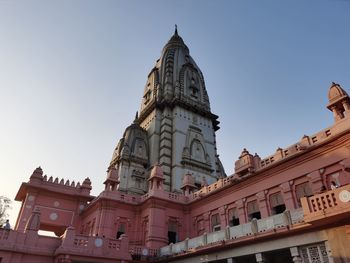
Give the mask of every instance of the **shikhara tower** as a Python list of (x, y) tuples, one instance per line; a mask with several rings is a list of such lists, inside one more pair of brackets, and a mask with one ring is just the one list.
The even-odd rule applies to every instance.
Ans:
[(140, 114), (136, 116), (134, 122), (126, 129), (115, 150), (108, 171), (108, 176), (105, 183), (107, 188), (113, 186), (117, 180), (119, 183), (118, 190), (130, 193), (144, 194), (148, 190), (147, 183), (151, 169), (155, 164), (159, 164), (164, 172), (164, 189), (168, 191), (179, 192), (185, 175), (191, 174), (194, 185), (198, 187), (215, 182), (218, 178), (227, 177), (217, 154), (215, 133), (219, 128), (218, 116), (212, 113), (203, 75), (200, 69), (190, 55), (189, 50), (175, 28), (175, 33), (164, 47), (160, 57), (148, 75), (141, 103)]

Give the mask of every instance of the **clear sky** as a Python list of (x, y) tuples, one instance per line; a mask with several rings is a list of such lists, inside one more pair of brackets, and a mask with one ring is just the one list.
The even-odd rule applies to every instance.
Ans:
[[(133, 121), (135, 113), (139, 109), (143, 90), (147, 77), (163, 47), (173, 33), (175, 24), (194, 58), (204, 75), (213, 113), (219, 115), (221, 129), (217, 133), (218, 152), (228, 175), (232, 174), (235, 161), (244, 147), (262, 157), (273, 154), (278, 147), (285, 147), (297, 141), (305, 134), (312, 134), (332, 124), (332, 113), (326, 109), (328, 89), (332, 81), (340, 83), (345, 90), (350, 91), (350, 1), (346, 0), (247, 0), (207, 1), (203, 0), (149, 1), (64, 0), (60, 1), (0, 0), (0, 174), (1, 178), (0, 193), (13, 199), (21, 183), (28, 180), (33, 170), (40, 165), (47, 175), (78, 181), (90, 176), (93, 186), (92, 193), (96, 195), (102, 190), (107, 168), (113, 151), (125, 128)], [(19, 206), (15, 205), (11, 217), (12, 224)]]

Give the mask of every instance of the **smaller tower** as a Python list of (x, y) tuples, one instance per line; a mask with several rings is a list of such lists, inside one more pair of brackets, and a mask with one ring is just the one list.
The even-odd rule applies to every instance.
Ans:
[(40, 166), (35, 169), (30, 177), (30, 182), (33, 183), (39, 183), (43, 181), (43, 171), (41, 167)]
[(149, 184), (149, 191), (154, 190), (163, 190), (163, 187), (164, 175), (162, 167), (158, 164), (157, 164), (152, 168), (151, 173), (149, 179), (148, 178)]
[(348, 116), (349, 116), (350, 106), (350, 102), (348, 94), (342, 89), (340, 85), (333, 82), (329, 90), (328, 96), (329, 102), (327, 106), (327, 108), (333, 112), (335, 121), (338, 121)]
[(110, 167), (107, 173), (107, 177), (104, 183), (105, 185), (105, 190), (109, 191), (113, 191), (117, 190), (119, 183), (120, 183), (118, 173), (115, 167)]
[(181, 189), (182, 189), (185, 196), (187, 196), (193, 192), (193, 191), (198, 188), (195, 185), (194, 179), (190, 173), (186, 173), (184, 177), (182, 183), (183, 181), (182, 185)]

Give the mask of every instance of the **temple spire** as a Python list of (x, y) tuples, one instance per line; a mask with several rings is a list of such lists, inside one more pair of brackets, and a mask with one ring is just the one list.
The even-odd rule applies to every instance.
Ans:
[(175, 31), (174, 35), (177, 36), (178, 36), (177, 25), (176, 23), (175, 26)]

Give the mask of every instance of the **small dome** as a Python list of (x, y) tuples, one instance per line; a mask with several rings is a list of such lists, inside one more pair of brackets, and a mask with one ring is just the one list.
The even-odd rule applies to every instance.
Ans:
[(348, 97), (348, 94), (342, 89), (340, 85), (333, 82), (331, 87), (330, 87), (328, 95), (329, 103), (333, 103), (333, 102), (337, 101), (346, 97)]
[(150, 176), (150, 179), (158, 177), (157, 178), (163, 179), (164, 178), (164, 174), (162, 168), (159, 164), (156, 164), (152, 169)]
[(248, 150), (245, 148), (244, 147), (239, 158), (241, 158), (245, 156), (250, 154)]
[(87, 176), (83, 182), (81, 187), (84, 188), (92, 189), (91, 188), (91, 182), (89, 178)]
[(43, 171), (41, 167), (39, 167), (41, 166), (37, 167), (34, 171), (32, 175), (32, 177), (37, 177), (41, 178), (43, 174)]

